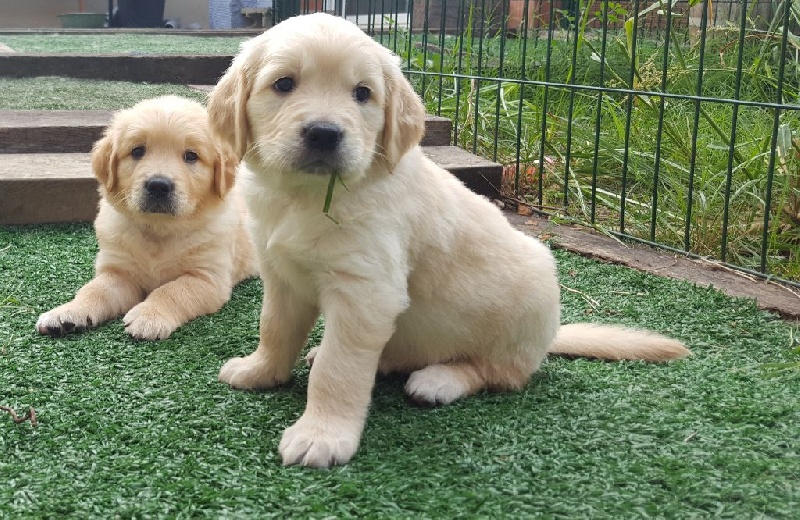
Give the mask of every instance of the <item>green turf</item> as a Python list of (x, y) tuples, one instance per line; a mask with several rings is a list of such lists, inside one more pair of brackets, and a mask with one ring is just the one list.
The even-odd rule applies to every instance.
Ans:
[(298, 363), (293, 381), (281, 389), (262, 393), (236, 392), (215, 381), (218, 369), (227, 358), (249, 352), (256, 344), (261, 282), (254, 280), (242, 284), (220, 314), (195, 320), (161, 343), (136, 343), (126, 338), (119, 320), (83, 334), (55, 340), (33, 332), (37, 314), (67, 300), (91, 275), (96, 245), (89, 225), (0, 228), (0, 405), (37, 408), (40, 424), (35, 428), (0, 416), (0, 517), (254, 517), (294, 514), (305, 517), (541, 517), (791, 518), (800, 506), (800, 413), (797, 370), (769, 378), (761, 367), (766, 363), (797, 361), (789, 339), (799, 331), (756, 308), (751, 301), (731, 299), (713, 291), (558, 252), (563, 283), (600, 303), (595, 310), (579, 293), (564, 293), (565, 321), (594, 320), (642, 325), (675, 335), (690, 344), (696, 356), (663, 367), (636, 362), (612, 363), (550, 359), (524, 390), (510, 394), (483, 394), (436, 410), (413, 407), (402, 395), (403, 378), (379, 379), (360, 451), (348, 466), (322, 471), (281, 467), (276, 449), (281, 433), (303, 410), (308, 370)]
[(207, 36), (134, 34), (31, 34), (19, 35), (1, 34), (0, 42), (20, 53), (59, 53), (84, 54), (234, 54), (238, 51), (240, 42), (252, 37), (252, 35), (233, 36)]
[(0, 78), (0, 110), (115, 110), (128, 107), (141, 100), (168, 94), (178, 95), (201, 101), (205, 101), (206, 93), (181, 85), (88, 80), (56, 77), (40, 77), (38, 78), (14, 79)]

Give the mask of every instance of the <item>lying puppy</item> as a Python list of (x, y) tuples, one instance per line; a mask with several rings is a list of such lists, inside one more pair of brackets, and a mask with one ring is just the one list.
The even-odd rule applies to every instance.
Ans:
[(232, 189), (238, 160), (228, 145), (215, 139), (209, 125), (207, 112), (200, 103), (172, 96), (143, 101), (115, 115), (103, 138), (95, 144), (92, 154), (93, 171), (98, 180), (101, 197), (95, 227), (99, 250), (96, 261), (96, 277), (77, 292), (75, 299), (41, 315), (35, 326), (40, 333), (55, 336), (92, 327), (123, 314), (126, 332), (136, 339), (154, 340), (167, 338), (176, 328), (198, 316), (218, 311), (229, 300), (234, 284), (258, 272), (253, 247), (244, 224), (244, 205)]
[[(323, 13), (290, 18), (245, 44), (210, 96), (209, 113), (216, 132), (229, 140), (243, 160), (239, 181), (251, 214), (265, 290), (258, 349), (247, 357), (230, 359), (221, 369), (219, 379), (238, 389), (265, 389), (286, 381), (319, 313), (325, 316), (324, 337), (312, 357), (305, 414), (284, 433), (279, 449), (284, 463), (321, 467), (348, 462), (358, 448), (376, 372), (411, 371), (405, 390), (415, 399), (430, 404), (446, 403), (481, 390), (521, 389), (549, 352), (617, 359), (670, 360), (690, 353), (680, 342), (656, 334), (617, 327), (584, 324), (560, 326), (559, 287), (554, 259), (546, 246), (514, 229), (492, 203), (468, 190), (457, 179), (427, 159), (418, 145), (424, 131), (424, 108), (400, 70), (396, 58), (349, 22)], [(334, 190), (329, 216), (322, 211), (331, 175), (339, 176), (347, 187)]]

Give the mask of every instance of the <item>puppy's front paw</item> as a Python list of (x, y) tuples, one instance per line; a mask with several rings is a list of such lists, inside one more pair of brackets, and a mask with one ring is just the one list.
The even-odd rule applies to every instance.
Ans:
[(80, 332), (95, 325), (94, 321), (87, 311), (82, 309), (73, 307), (68, 304), (66, 304), (44, 313), (39, 316), (36, 325), (36, 329), (39, 333), (55, 337), (60, 337), (73, 332)]
[(467, 384), (458, 377), (457, 371), (446, 365), (431, 365), (411, 374), (405, 386), (406, 393), (417, 402), (433, 406), (450, 403), (461, 397), (465, 396), (469, 391)]
[(346, 464), (355, 453), (358, 447), (363, 424), (359, 423), (353, 424), (340, 420), (332, 421), (321, 421), (305, 413), (294, 425), (286, 429), (279, 446), (279, 451), (282, 457), (283, 465), (301, 465), (318, 468), (325, 468), (335, 465)]
[(127, 333), (136, 340), (159, 340), (168, 338), (178, 325), (173, 323), (161, 311), (146, 301), (135, 306), (124, 316), (123, 321)]
[(220, 370), (218, 378), (220, 382), (227, 383), (233, 388), (247, 390), (256, 390), (269, 388), (287, 382), (291, 374), (277, 374), (275, 369), (271, 365), (263, 356), (256, 352), (248, 356), (233, 358), (227, 361)]

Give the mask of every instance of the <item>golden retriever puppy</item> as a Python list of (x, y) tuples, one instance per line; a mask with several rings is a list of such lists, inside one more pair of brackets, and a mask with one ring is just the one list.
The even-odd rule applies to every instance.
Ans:
[[(219, 379), (237, 389), (263, 389), (286, 382), (318, 314), (324, 315), (324, 334), (319, 348), (312, 352), (306, 412), (284, 432), (279, 448), (284, 463), (321, 467), (348, 462), (358, 448), (377, 372), (411, 371), (405, 391), (416, 400), (431, 404), (447, 403), (482, 390), (521, 389), (549, 352), (617, 359), (669, 360), (689, 354), (680, 342), (656, 334), (617, 327), (584, 324), (560, 326), (559, 287), (554, 259), (546, 246), (514, 229), (492, 203), (468, 190), (456, 178), (427, 159), (418, 145), (424, 130), (424, 107), (403, 75), (394, 56), (348, 21), (321, 13), (288, 19), (246, 43), (210, 96), (209, 113), (216, 132), (231, 143), (243, 160), (239, 180), (250, 214), (265, 288), (258, 349), (247, 357), (231, 359), (221, 368)], [(331, 175), (339, 176), (347, 188), (335, 187), (329, 216), (322, 212)]]
[(91, 327), (124, 314), (125, 331), (135, 339), (154, 340), (166, 338), (181, 325), (198, 316), (218, 311), (228, 300), (236, 283), (257, 273), (254, 251), (246, 229), (244, 204), (234, 190), (234, 176), (239, 160), (227, 144), (216, 139), (210, 128), (206, 109), (197, 102), (172, 96), (143, 101), (117, 114), (92, 151), (92, 164), (101, 196), (95, 227), (99, 250), (96, 260), (96, 277), (78, 291), (73, 300), (41, 315), (35, 326), (40, 333), (57, 336)]

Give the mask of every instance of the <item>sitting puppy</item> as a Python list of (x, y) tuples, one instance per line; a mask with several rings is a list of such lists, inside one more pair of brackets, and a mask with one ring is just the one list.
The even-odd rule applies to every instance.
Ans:
[[(348, 462), (358, 448), (377, 372), (411, 372), (405, 389), (414, 399), (431, 404), (447, 403), (482, 390), (521, 389), (549, 352), (617, 359), (669, 360), (689, 354), (680, 342), (653, 333), (612, 326), (581, 324), (560, 326), (559, 286), (553, 257), (545, 245), (513, 228), (494, 204), (468, 190), (456, 178), (427, 159), (418, 145), (424, 131), (424, 108), (391, 53), (349, 22), (323, 13), (291, 18), (246, 43), (210, 96), (209, 115), (217, 133), (232, 144), (243, 161), (239, 181), (251, 215), (265, 290), (258, 349), (247, 357), (230, 359), (221, 369), (219, 379), (238, 389), (260, 389), (286, 382), (319, 312), (326, 317), (321, 346), (313, 352), (305, 413), (283, 435), (279, 448), (284, 463), (321, 467)], [(340, 177), (347, 189), (335, 188), (328, 216), (322, 211), (333, 174)]]
[(234, 189), (234, 176), (238, 161), (228, 145), (217, 140), (211, 132), (205, 107), (196, 102), (172, 96), (143, 101), (115, 115), (103, 138), (95, 144), (92, 154), (93, 171), (98, 180), (101, 197), (95, 227), (99, 250), (96, 260), (96, 277), (77, 292), (75, 299), (41, 315), (35, 326), (40, 333), (56, 336), (92, 327), (123, 314), (126, 332), (136, 339), (155, 340), (167, 338), (177, 328), (195, 317), (216, 312), (227, 302), (236, 283), (258, 273), (253, 248), (244, 224), (244, 206)]

